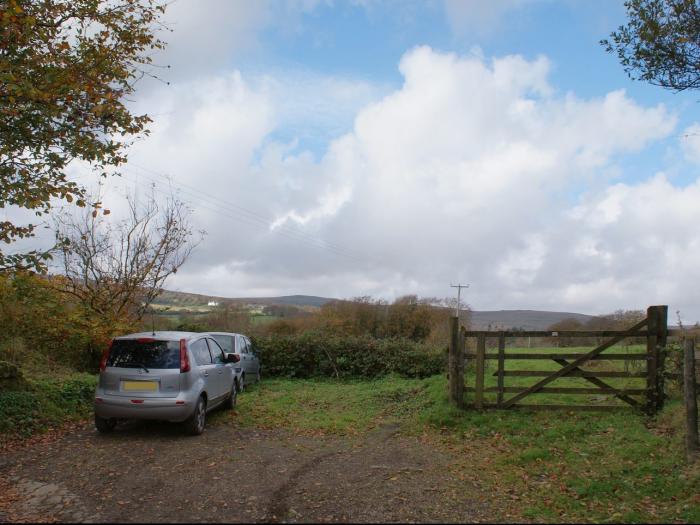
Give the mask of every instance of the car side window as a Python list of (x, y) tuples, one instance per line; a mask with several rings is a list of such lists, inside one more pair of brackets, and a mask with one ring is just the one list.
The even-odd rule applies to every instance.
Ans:
[(205, 341), (205, 339), (200, 339), (191, 344), (191, 349), (197, 363), (200, 366), (208, 365), (212, 363), (212, 362), (209, 350)]
[(252, 355), (256, 355), (251, 341), (246, 337), (245, 339), (248, 350)]
[(234, 347), (234, 337), (225, 335), (215, 335), (211, 338), (227, 353), (235, 352)]
[(244, 337), (239, 336), (238, 341), (240, 350), (238, 351), (243, 354), (248, 354), (249, 350)]
[(224, 359), (223, 351), (216, 341), (208, 338), (206, 340), (209, 345), (209, 349), (211, 353), (213, 363), (218, 364), (222, 364), (225, 362)]

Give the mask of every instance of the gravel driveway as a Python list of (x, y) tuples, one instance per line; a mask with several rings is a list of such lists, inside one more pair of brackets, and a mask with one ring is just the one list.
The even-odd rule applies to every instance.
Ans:
[(378, 522), (465, 522), (492, 521), (496, 519), (474, 494), (477, 489), (449, 474), (450, 456), (415, 437), (400, 436), (395, 426), (384, 426), (361, 437), (298, 436), (283, 430), (268, 431), (236, 428), (233, 418), (208, 427), (202, 437), (183, 436), (180, 426), (160, 423), (132, 423), (121, 426), (111, 435), (99, 435), (89, 424), (50, 443), (5, 452), (0, 460), (0, 492), (5, 495), (0, 504), (0, 521), (161, 522)]

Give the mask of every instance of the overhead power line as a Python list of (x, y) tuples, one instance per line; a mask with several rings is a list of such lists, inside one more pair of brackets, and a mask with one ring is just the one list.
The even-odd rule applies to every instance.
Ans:
[[(172, 187), (185, 194), (196, 202), (189, 202), (194, 208), (200, 207), (216, 213), (222, 214), (237, 221), (242, 221), (254, 226), (261, 227), (269, 231), (274, 231), (280, 235), (296, 242), (300, 242), (358, 262), (363, 262), (359, 255), (347, 250), (342, 246), (322, 240), (296, 228), (285, 225), (273, 227), (273, 221), (260, 214), (229, 201), (215, 196), (192, 186), (181, 182), (175, 182), (172, 177), (132, 163), (130, 165), (135, 167), (140, 171), (139, 175), (156, 185), (162, 182), (154, 177), (162, 179)], [(123, 179), (137, 187), (136, 181)], [(164, 192), (156, 188), (160, 193)]]
[[(186, 188), (195, 193), (226, 206), (237, 210), (245, 215), (263, 223), (271, 230), (274, 222), (268, 218), (238, 204), (207, 193), (195, 187), (179, 181), (175, 184), (172, 177), (138, 165), (133, 165), (138, 169), (162, 178), (167, 181), (176, 185), (181, 188)], [(311, 240), (319, 242), (327, 246), (340, 250), (344, 250), (344, 248), (324, 240), (319, 239), (297, 228), (285, 224), (274, 227), (275, 230), (283, 229), (283, 230), (306, 237)]]

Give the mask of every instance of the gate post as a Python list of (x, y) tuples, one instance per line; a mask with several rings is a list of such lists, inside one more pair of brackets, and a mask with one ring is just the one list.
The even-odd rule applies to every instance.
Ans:
[(464, 379), (462, 371), (463, 367), (463, 353), (460, 347), (459, 321), (458, 317), (451, 317), (449, 321), (450, 333), (449, 355), (448, 362), (449, 384), (449, 398), (451, 403), (455, 404), (458, 408), (462, 408), (464, 401), (463, 397), (464, 385)]
[(686, 413), (686, 453), (688, 461), (692, 462), (697, 459), (700, 446), (698, 434), (698, 415), (695, 367), (695, 339), (691, 337), (686, 337), (684, 347), (684, 365), (683, 369), (684, 383), (684, 397)]
[(498, 340), (498, 369), (497, 371), (498, 375), (497, 379), (498, 383), (497, 406), (499, 407), (503, 404), (504, 388), (505, 354), (505, 336), (503, 332), (500, 332)]
[(458, 326), (459, 335), (458, 340), (457, 363), (458, 376), (460, 379), (456, 385), (457, 390), (456, 393), (457, 398), (460, 402), (459, 406), (464, 407), (464, 394), (465, 384), (464, 380), (465, 374), (465, 366), (466, 362), (465, 358), (466, 348), (466, 343), (465, 328)]
[(667, 336), (667, 323), (668, 306), (662, 305), (648, 307), (647, 312), (648, 323), (647, 328), (648, 333), (647, 338), (647, 401), (646, 410), (648, 414), (652, 415), (662, 408), (664, 400), (664, 381), (663, 374), (665, 358), (665, 351)]

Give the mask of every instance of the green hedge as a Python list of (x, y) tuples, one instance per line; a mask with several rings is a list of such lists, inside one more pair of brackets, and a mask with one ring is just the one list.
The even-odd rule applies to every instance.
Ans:
[(46, 379), (31, 381), (27, 390), (7, 391), (0, 391), (0, 433), (26, 436), (50, 426), (59, 424), (67, 420), (85, 417), (91, 414), (93, 400), (97, 379), (95, 375), (87, 374), (76, 374), (66, 379)]
[(263, 372), (266, 376), (278, 376), (294, 378), (325, 377), (360, 378), (372, 378), (394, 373), (410, 378), (424, 378), (443, 372), (446, 367), (446, 350), (405, 339), (377, 339), (367, 336), (334, 336), (313, 332), (300, 335), (284, 335), (253, 338), (254, 347), (260, 356)]

